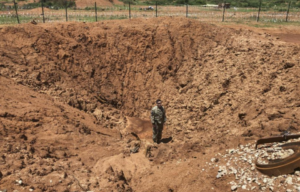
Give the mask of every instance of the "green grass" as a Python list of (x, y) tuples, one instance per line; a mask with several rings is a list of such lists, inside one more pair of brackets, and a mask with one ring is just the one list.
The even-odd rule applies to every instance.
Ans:
[[(272, 18), (274, 16), (265, 16), (265, 18), (261, 15), (260, 21), (256, 24), (256, 14), (243, 14), (248, 16), (245, 18), (237, 17), (238, 13), (237, 15), (231, 14), (227, 14), (230, 16), (225, 16), (225, 20), (224, 24), (229, 23), (244, 24), (255, 27), (277, 27), (281, 25), (286, 26), (293, 25), (300, 26), (300, 21), (294, 22), (285, 22), (285, 16), (283, 16)], [(98, 21), (103, 20), (128, 19), (128, 8), (121, 5), (109, 8), (104, 8), (104, 11), (111, 10), (114, 14), (114, 11), (119, 11), (119, 8), (123, 10), (121, 14), (117, 15), (103, 15), (107, 13), (105, 13), (101, 10), (102, 8), (98, 7)], [(83, 11), (81, 16), (79, 10), (77, 15), (69, 15), (69, 21), (91, 22), (95, 22), (95, 16), (90, 14), (86, 17), (84, 12), (90, 12), (88, 11)], [(27, 23), (34, 19), (38, 19), (41, 23), (42, 19), (40, 15), (20, 15), (20, 19), (21, 23)], [(13, 15), (9, 17), (3, 17), (3, 15), (0, 15), (0, 24), (17, 24), (17, 18)], [(54, 16), (47, 15), (47, 13), (45, 13), (46, 22), (53, 21), (58, 21), (62, 22), (66, 21), (65, 16), (60, 15)], [(200, 6), (191, 6), (194, 11), (199, 9), (199, 12), (210, 11), (208, 12), (216, 11), (221, 12), (223, 9), (204, 8)], [(136, 13), (140, 13), (139, 8), (145, 6), (133, 6), (132, 9), (132, 17)], [(249, 12), (253, 12), (257, 13), (257, 10), (253, 9), (238, 9), (238, 12), (243, 12), (241, 11)], [(221, 23), (221, 18), (219, 13), (218, 13), (219, 17), (212, 18), (215, 20), (219, 20)], [(226, 13), (229, 12), (233, 13), (233, 9), (226, 9)], [(202, 19), (197, 16), (191, 15), (195, 19)], [(92, 13), (95, 9), (91, 6), (90, 10)], [(148, 13), (154, 13), (155, 11), (149, 10)], [(159, 15), (164, 12), (159, 9)], [(11, 13), (14, 14), (14, 9), (11, 9)], [(166, 6), (163, 10), (168, 10)], [(270, 12), (271, 15), (274, 12)], [(284, 12), (280, 13), (284, 15)], [(281, 20), (277, 19), (281, 17)], [(163, 7), (162, 5), (158, 7)], [(182, 10), (185, 11), (185, 9)]]
[[(68, 21), (72, 21), (85, 22), (95, 22), (96, 20), (95, 16), (69, 16), (68, 19)], [(129, 17), (121, 16), (106, 16), (98, 15), (97, 17), (97, 21), (106, 20), (115, 20), (126, 19)], [(55, 18), (53, 17), (48, 19), (56, 21), (58, 20), (63, 21), (65, 21), (65, 16), (63, 19), (62, 17), (58, 18), (57, 17)]]
[[(12, 16), (8, 17), (0, 17), (0, 25), (3, 24), (16, 24), (18, 23), (17, 18), (16, 16)], [(19, 16), (20, 23), (26, 23), (30, 22), (33, 18), (34, 17), (29, 17)]]
[(256, 18), (255, 20), (245, 20), (239, 19), (241, 20), (231, 21), (226, 21), (226, 20), (220, 24), (225, 25), (240, 24), (247, 25), (252, 27), (261, 28), (277, 28), (281, 26), (300, 26), (300, 22), (290, 22), (280, 21), (275, 22), (269, 21), (264, 21), (260, 20), (259, 22), (256, 22)]

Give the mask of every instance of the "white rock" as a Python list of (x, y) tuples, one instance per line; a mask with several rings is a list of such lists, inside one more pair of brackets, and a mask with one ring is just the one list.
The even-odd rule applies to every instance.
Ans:
[(248, 188), (246, 187), (248, 186), (244, 185), (243, 184), (242, 189), (246, 190)]
[(20, 185), (22, 185), (22, 183), (23, 183), (21, 179), (18, 181), (19, 186)]
[(290, 185), (292, 185), (293, 184), (292, 177), (289, 177), (286, 179), (286, 183)]
[(233, 185), (232, 187), (231, 185), (231, 191), (233, 191), (237, 190), (237, 185)]
[(230, 172), (229, 173), (237, 174), (237, 170), (235, 168), (231, 167), (229, 168)]
[(263, 183), (267, 183), (268, 181), (267, 177), (266, 179), (265, 177), (263, 180)]
[(286, 192), (292, 192), (292, 190), (291, 189), (287, 189)]
[(294, 186), (295, 190), (298, 192), (300, 192), (300, 186), (299, 185), (295, 185), (297, 186)]
[(216, 177), (217, 179), (222, 177), (223, 175), (219, 173), (218, 173)]

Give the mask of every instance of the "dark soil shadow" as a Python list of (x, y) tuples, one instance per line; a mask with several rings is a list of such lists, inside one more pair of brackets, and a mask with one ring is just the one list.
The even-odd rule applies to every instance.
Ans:
[(172, 137), (167, 138), (161, 139), (161, 143), (170, 143), (168, 142), (172, 141)]

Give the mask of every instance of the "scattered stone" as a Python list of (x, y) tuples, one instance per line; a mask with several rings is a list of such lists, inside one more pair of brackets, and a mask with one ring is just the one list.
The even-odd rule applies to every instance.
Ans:
[(231, 186), (231, 191), (236, 191), (238, 187), (236, 186), (238, 185), (233, 185), (235, 186)]
[(296, 184), (294, 187), (296, 191), (296, 192), (300, 192), (300, 185)]
[(286, 179), (286, 183), (290, 185), (293, 185), (293, 182), (291, 177), (289, 177)]
[(219, 169), (218, 173), (216, 177), (216, 178), (220, 178), (225, 175), (227, 174), (227, 172), (226, 167), (222, 166), (220, 166)]
[[(210, 162), (206, 162), (206, 166), (208, 169), (211, 168), (219, 167), (217, 175), (217, 178), (220, 178), (227, 174), (231, 174), (235, 175), (235, 179), (236, 183), (233, 181), (230, 182), (232, 192), (240, 188), (244, 190), (274, 191), (286, 191), (288, 186), (294, 185), (293, 180), (296, 182), (300, 182), (300, 171), (296, 171), (294, 175), (283, 175), (276, 177), (269, 177), (260, 173), (256, 170), (255, 163), (257, 159), (259, 164), (268, 164), (270, 160), (281, 159), (285, 158), (293, 154), (295, 152), (292, 150), (286, 150), (282, 149), (281, 145), (285, 143), (299, 141), (300, 138), (284, 142), (271, 144), (260, 145), (256, 151), (255, 147), (255, 143), (251, 144), (241, 145), (236, 149), (228, 149), (226, 155), (218, 154), (213, 158), (210, 159)], [(300, 185), (298, 186), (294, 186), (294, 190), (300, 192)], [(220, 161), (214, 161), (218, 157)]]
[(23, 183), (24, 182), (20, 179), (21, 180), (16, 180), (16, 181), (18, 185), (22, 185)]

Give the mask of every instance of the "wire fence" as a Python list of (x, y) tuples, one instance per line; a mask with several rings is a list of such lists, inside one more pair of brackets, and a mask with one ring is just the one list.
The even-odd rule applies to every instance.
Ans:
[(164, 16), (181, 17), (187, 17), (197, 19), (201, 21), (209, 21), (213, 22), (222, 21), (235, 22), (246, 21), (269, 22), (300, 22), (300, 12), (299, 8), (293, 7), (290, 4), (285, 7), (267, 7), (249, 8), (237, 7), (213, 6), (187, 5), (189, 4), (175, 6), (167, 5), (157, 5), (157, 4), (148, 6), (136, 5), (130, 5), (130, 4), (108, 7), (99, 7), (95, 3), (90, 6), (83, 9), (64, 7), (44, 7), (43, 5), (32, 7), (26, 5), (22, 6), (15, 3), (11, 5), (0, 6), (0, 24), (8, 24), (27, 23), (33, 21), (37, 23), (45, 23), (69, 21), (88, 22), (93, 22), (102, 20), (123, 19), (160, 17)]

